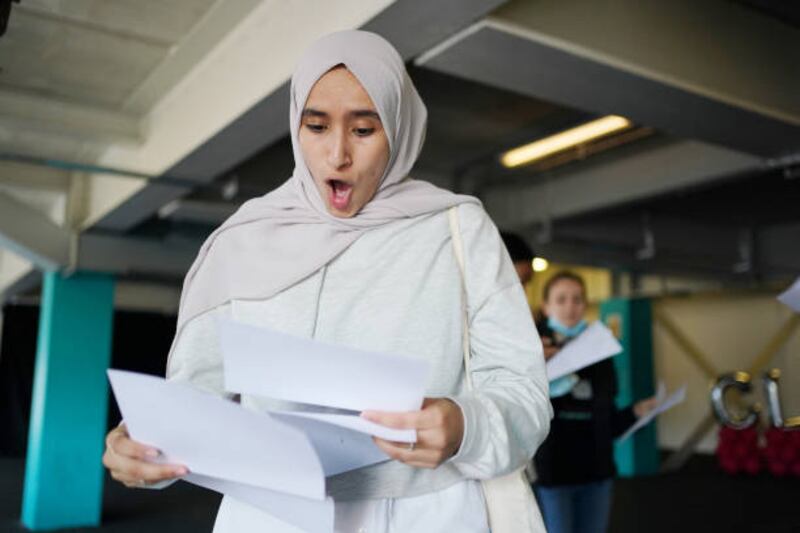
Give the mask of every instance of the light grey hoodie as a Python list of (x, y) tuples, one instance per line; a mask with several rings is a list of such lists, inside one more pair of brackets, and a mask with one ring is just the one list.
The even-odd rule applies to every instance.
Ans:
[[(481, 206), (466, 203), (458, 207), (465, 254), (474, 393), (464, 391), (460, 278), (453, 250), (446, 211), (398, 221), (366, 233), (327, 266), (297, 284), (266, 300), (235, 300), (189, 321), (173, 351), (167, 378), (185, 381), (223, 396), (223, 368), (214, 318), (221, 316), (299, 336), (375, 351), (424, 358), (433, 364), (426, 396), (454, 398), (464, 413), (465, 434), (458, 454), (436, 469), (418, 469), (393, 461), (330, 477), (327, 490), (338, 501), (370, 499), (383, 501), (435, 493), (469, 480), (496, 477), (526, 464), (547, 434), (552, 414), (542, 349), (522, 287), (497, 230)], [(241, 405), (254, 410), (282, 407), (264, 399), (243, 395)], [(227, 497), (220, 512), (232, 524), (235, 504)], [(216, 531), (237, 531), (218, 522)]]

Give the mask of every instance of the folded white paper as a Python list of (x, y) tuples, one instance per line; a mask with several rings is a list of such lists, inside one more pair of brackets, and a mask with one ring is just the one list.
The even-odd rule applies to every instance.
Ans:
[(660, 383), (658, 392), (656, 396), (657, 403), (654, 409), (644, 416), (638, 419), (623, 435), (618, 438), (618, 442), (624, 441), (634, 433), (643, 427), (659, 415), (677, 405), (685, 400), (687, 386), (685, 384), (670, 395), (666, 397), (666, 388)]
[(218, 324), (224, 360), (226, 390), (309, 404), (314, 404), (357, 411), (372, 410), (404, 412), (420, 410), (428, 379), (429, 363), (424, 360), (364, 351), (293, 336), (228, 320), (220, 320)]
[(622, 351), (622, 347), (609, 329), (601, 321), (596, 321), (587, 327), (585, 331), (568, 343), (553, 356), (546, 364), (547, 378), (551, 381), (574, 372), (617, 354)]
[(796, 312), (800, 313), (800, 278), (798, 278), (789, 289), (778, 296), (778, 300), (785, 304)]
[(301, 430), (308, 436), (318, 453), (325, 475), (330, 476), (388, 460), (389, 458), (377, 447), (368, 434), (354, 431), (310, 417), (303, 416), (296, 413), (273, 413), (273, 417)]
[(317, 500), (325, 500), (324, 472), (316, 451), (308, 437), (301, 430), (265, 414), (252, 412), (220, 397), (200, 391), (180, 382), (167, 382), (164, 378), (110, 369), (108, 373), (114, 393), (132, 439), (162, 450), (164, 462), (184, 465), (193, 473), (227, 480)]
[(114, 370), (108, 371), (112, 387), (132, 438), (162, 450), (159, 461), (184, 465), (191, 471), (184, 480), (223, 493), (264, 510), (277, 519), (314, 533), (333, 533), (334, 509), (332, 500), (325, 497), (325, 477), (389, 460), (373, 441), (372, 436), (399, 442), (416, 442), (416, 431), (386, 428), (358, 416), (361, 410), (413, 411), (421, 408), (429, 370), (427, 361), (355, 350), (295, 337), (230, 321), (219, 321), (219, 326), (225, 369), (225, 385), (228, 392), (252, 394), (297, 403), (300, 411), (258, 413), (180, 382), (168, 382), (162, 378)]
[(414, 430), (388, 428), (362, 418), (358, 415), (337, 414), (297, 411), (280, 412), (288, 416), (301, 417), (315, 420), (352, 431), (381, 438), (390, 441), (411, 443), (416, 441), (417, 436)]

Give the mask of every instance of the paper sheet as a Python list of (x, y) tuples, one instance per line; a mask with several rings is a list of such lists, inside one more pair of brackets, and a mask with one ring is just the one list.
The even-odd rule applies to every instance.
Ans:
[(118, 370), (109, 370), (108, 374), (119, 406), (132, 439), (155, 447), (162, 451), (165, 462), (185, 465), (193, 473), (318, 500), (325, 500), (324, 472), (316, 451), (308, 437), (300, 430), (265, 414), (251, 412), (234, 403), (214, 395), (197, 390), (183, 383), (168, 382), (162, 378)]
[(363, 351), (292, 336), (228, 320), (220, 320), (218, 324), (225, 367), (225, 387), (229, 392), (245, 393), (309, 404), (315, 404), (351, 410), (415, 411), (420, 409), (428, 380), (429, 364), (424, 360)]
[(363, 434), (374, 436), (390, 441), (411, 443), (416, 441), (417, 438), (416, 431), (412, 430), (394, 429), (379, 425), (362, 418), (358, 415), (337, 414), (296, 411), (280, 413), (290, 416), (302, 417), (317, 420), (323, 422)]
[(318, 453), (325, 475), (330, 476), (384, 461), (390, 459), (377, 446), (369, 435), (324, 422), (311, 417), (299, 416), (295, 413), (272, 413), (274, 417), (305, 432), (308, 436)]
[(798, 278), (789, 289), (778, 296), (778, 300), (785, 304), (796, 312), (800, 313), (800, 278)]
[(211, 490), (228, 495), (262, 510), (276, 518), (310, 533), (333, 533), (334, 527), (334, 501), (330, 498), (320, 500), (310, 499), (221, 479), (191, 473), (186, 476), (184, 480)]
[(548, 380), (552, 381), (558, 378), (574, 372), (621, 352), (622, 347), (609, 329), (601, 321), (596, 321), (577, 337), (565, 345), (557, 354), (547, 361), (546, 366)]
[(685, 400), (687, 385), (682, 386), (667, 397), (664, 385), (660, 383), (659, 390), (656, 396), (657, 402), (656, 406), (651, 412), (637, 420), (623, 435), (618, 438), (618, 442), (622, 442), (651, 421), (657, 416), (677, 405)]

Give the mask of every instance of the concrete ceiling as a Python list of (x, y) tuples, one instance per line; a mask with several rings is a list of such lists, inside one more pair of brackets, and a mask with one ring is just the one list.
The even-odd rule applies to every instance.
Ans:
[(0, 149), (7, 152), (70, 160), (89, 161), (113, 144), (136, 146), (143, 140), (141, 118), (180, 78), (179, 51), (188, 44), (219, 3), (212, 0), (183, 0), (171, 2), (123, 0), (112, 2), (97, 0), (52, 1), (44, 0), (29, 0), (13, 6), (7, 30), (0, 44)]
[[(55, 231), (29, 201), (8, 195), (0, 199), (11, 211), (22, 215), (21, 207), (30, 208), (29, 227), (57, 233), (47, 250), (38, 250), (35, 242), (44, 238), (37, 232), (6, 232), (29, 242), (15, 243), (14, 250), (30, 252), (26, 259), (44, 269), (70, 260), (70, 267), (82, 266), (74, 245), (68, 246), (66, 259), (64, 241), (91, 240), (85, 231), (125, 231), (151, 216), (175, 198), (188, 194), (187, 181), (199, 184), (211, 180), (285, 134), (286, 83), (300, 53), (318, 36), (344, 28), (365, 27), (388, 36), (402, 53), (412, 57), (500, 5), (502, 0), (453, 0), (435, 5), (419, 0), (279, 2), (248, 0), (218, 0), (207, 3), (172, 4), (176, 14), (164, 11), (160, 3), (127, 2), (110, 7), (101, 2), (32, 3), (28, 9), (12, 11), (10, 27), (1, 44), (7, 60), (29, 52), (30, 69), (9, 78), (5, 101), (0, 93), (0, 155), (31, 156), (88, 164), (85, 172), (68, 172), (63, 231)], [(0, 286), (7, 286), (25, 273), (0, 271)], [(77, 75), (62, 65), (73, 63), (91, 74)], [(181, 178), (180, 187), (172, 180), (148, 181), (147, 176)], [(64, 188), (61, 174), (52, 183), (54, 189)], [(102, 268), (101, 264), (91, 260), (82, 267)], [(0, 180), (20, 181), (10, 172)], [(46, 44), (39, 49), (29, 43), (38, 39)], [(12, 170), (20, 162), (16, 159), (5, 167)], [(136, 269), (159, 264), (144, 261)], [(149, 28), (134, 32), (128, 25)], [(55, 54), (57, 66), (47, 63)], [(122, 264), (113, 270), (127, 272)]]
[[(796, 208), (800, 203), (800, 179), (780, 170), (765, 172), (673, 191), (636, 202), (587, 213), (564, 217), (552, 223), (549, 238), (537, 246), (545, 253), (565, 254), (571, 258), (582, 248), (584, 259), (591, 256), (592, 264), (636, 272), (684, 273), (688, 272), (732, 283), (747, 284), (775, 279), (791, 280), (800, 272), (800, 214)], [(646, 232), (651, 233), (653, 248), (646, 253)], [(534, 240), (540, 228), (532, 227), (528, 234)]]
[(14, 7), (7, 31), (0, 47), (0, 64), (3, 70), (0, 76), (0, 88), (43, 98), (115, 110), (127, 109), (139, 89), (156, 68), (208, 11), (215, 0), (175, 0), (167, 2), (156, 0), (71, 0), (65, 1), (27, 0)]
[[(149, 135), (151, 111), (229, 31), (256, 6), (256, 0), (179, 0), (168, 2), (153, 0), (71, 0), (65, 1), (31, 0), (13, 5), (8, 27), (0, 43), (0, 184), (1, 200), (29, 210), (16, 224), (30, 221), (29, 228), (50, 228), (47, 222), (54, 222), (68, 234), (81, 224), (93, 202), (91, 196), (103, 196), (103, 190), (91, 191), (93, 177), (57, 165), (33, 166), (14, 161), (14, 156), (83, 163), (98, 163), (109, 150), (137, 151)], [(23, 256), (0, 252), (0, 269), (0, 288), (27, 276), (40, 254), (26, 254), (26, 246), (11, 246)], [(29, 236), (41, 242), (55, 242), (35, 232)], [(46, 253), (65, 249), (60, 243)], [(56, 231), (57, 241), (66, 234)]]
[[(292, 170), (286, 115), (288, 79), (298, 54), (317, 36), (341, 28), (362, 27), (385, 35), (410, 63), (410, 72), (429, 109), (428, 136), (415, 176), (479, 196), (499, 226), (518, 230), (555, 258), (623, 269), (728, 277), (747, 240), (760, 243), (759, 267), (767, 275), (786, 275), (800, 265), (800, 257), (778, 253), (796, 236), (800, 215), (781, 203), (782, 215), (746, 223), (725, 217), (732, 205), (741, 210), (748, 197), (743, 187), (689, 198), (687, 191), (710, 191), (730, 183), (755, 184), (760, 177), (792, 175), (800, 159), (800, 31), (755, 2), (681, 1), (643, 5), (632, 0), (598, 5), (588, 0), (445, 0), (317, 1), (306, 3), (247, 0), (117, 1), (89, 0), (27, 0), (13, 5), (8, 31), (0, 41), (0, 241), (20, 255), (0, 252), (0, 292), (30, 288), (32, 267), (110, 270), (124, 276), (180, 278), (204, 236), (244, 200), (276, 188)], [(581, 147), (540, 164), (508, 171), (497, 162), (502, 151), (611, 112), (634, 119), (638, 127), (605, 143)], [(642, 263), (637, 254), (644, 231), (656, 228), (661, 248), (658, 260)], [(771, 194), (793, 199), (799, 180), (787, 180), (783, 187), (767, 187), (757, 202), (768, 203)], [(83, 163), (85, 167), (32, 166), (8, 154)], [(707, 237), (681, 245), (688, 232)], [(706, 205), (706, 217), (686, 216)]]
[(417, 59), (418, 64), (446, 73), (597, 114), (617, 114), (676, 136), (703, 141), (779, 162), (794, 162), (800, 159), (800, 31), (735, 4), (723, 2), (682, 0), (646, 3), (629, 0), (604, 4), (602, 9), (590, 0), (546, 0), (535, 2), (520, 0), (508, 3), (491, 15), (457, 34)]
[[(503, 3), (502, 0), (443, 0), (435, 4), (422, 0), (404, 0), (393, 2), (360, 2), (352, 0), (352, 4), (320, 2), (312, 12), (306, 3), (282, 14), (278, 25), (272, 11), (258, 10), (236, 31), (249, 41), (246, 49), (222, 50), (203, 65), (210, 78), (221, 86), (210, 88), (195, 82), (192, 92), (181, 91), (190, 100), (197, 100), (205, 94), (219, 102), (218, 94), (226, 94), (225, 104), (237, 109), (234, 120), (218, 123), (204, 119), (194, 127), (172, 131), (164, 137), (187, 148), (185, 155), (160, 172), (165, 176), (189, 180), (200, 186), (207, 184), (286, 136), (288, 128), (286, 117), (289, 80), (295, 61), (301, 52), (317, 36), (344, 27), (358, 27), (381, 34), (393, 43), (403, 57), (413, 58)], [(129, 231), (170, 202), (190, 193), (186, 187), (163, 184), (154, 182), (145, 187), (139, 184), (118, 197), (116, 202), (107, 202), (92, 211), (86, 222), (86, 227), (120, 232)], [(282, 55), (270, 57), (270, 71), (254, 70), (255, 66), (242, 59), (243, 54), (256, 55), (260, 61), (263, 51), (275, 47), (285, 51)], [(147, 153), (160, 154), (159, 136), (154, 136), (135, 158)], [(197, 115), (179, 111), (175, 115), (193, 125)], [(276, 35), (265, 34), (263, 27), (268, 22), (276, 26)], [(306, 33), (292, 30), (297, 26), (309, 27)], [(208, 132), (201, 143), (198, 132)], [(187, 104), (181, 99), (175, 106), (183, 107)], [(174, 129), (173, 122), (168, 122), (166, 130)], [(249, 89), (241, 95), (243, 86)], [(231, 72), (221, 80), (225, 72)]]
[(800, 28), (800, 3), (794, 2), (788, 2), (781, 0), (730, 0), (736, 3), (746, 6), (762, 14), (769, 16), (782, 23), (792, 26), (796, 28)]
[[(681, 225), (680, 215), (659, 221), (660, 233), (678, 236), (685, 246), (668, 256), (684, 258), (678, 262), (661, 259), (642, 264), (635, 254), (644, 239), (643, 208), (622, 223), (571, 240), (563, 225), (580, 216), (586, 226), (602, 228), (601, 213), (645, 204), (660, 198), (682, 191), (717, 186), (738, 178), (797, 172), (800, 152), (800, 30), (774, 16), (776, 10), (750, 9), (742, 3), (683, 0), (642, 4), (633, 0), (601, 4), (585, 0), (516, 1), (507, 4), (415, 59), (421, 67), (597, 115), (618, 114), (659, 132), (651, 139), (540, 174), (533, 180), (491, 169), (478, 187), (488, 211), (501, 226), (517, 229), (557, 258), (623, 269), (679, 270), (730, 277), (732, 258), (709, 263), (687, 237), (698, 233)], [(725, 251), (730, 257), (739, 254), (741, 231), (753, 233), (753, 242), (779, 242), (775, 235), (788, 239), (783, 248), (790, 248), (798, 235), (790, 229), (791, 221), (800, 222), (800, 211), (788, 208), (770, 227), (769, 236), (721, 216), (733, 201), (730, 195), (706, 195), (709, 216), (694, 226), (708, 227), (715, 215), (729, 224)], [(778, 276), (800, 271), (800, 257), (764, 258), (745, 273)], [(636, 237), (621, 251), (609, 236), (622, 234), (620, 226)], [(717, 240), (698, 241), (713, 248)]]

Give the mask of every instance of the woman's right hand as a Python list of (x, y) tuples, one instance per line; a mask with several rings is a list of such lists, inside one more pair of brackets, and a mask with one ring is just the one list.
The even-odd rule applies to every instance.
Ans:
[(173, 479), (186, 475), (189, 471), (185, 466), (170, 464), (158, 464), (151, 461), (157, 458), (160, 454), (158, 450), (130, 439), (126, 426), (123, 423), (109, 432), (106, 438), (106, 448), (103, 458), (103, 465), (110, 470), (111, 477), (129, 487), (145, 487), (150, 484)]

